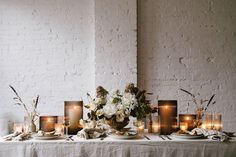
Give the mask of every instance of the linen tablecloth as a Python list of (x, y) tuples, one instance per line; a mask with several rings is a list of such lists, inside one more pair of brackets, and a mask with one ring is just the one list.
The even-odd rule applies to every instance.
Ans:
[(40, 141), (38, 140), (31, 140), (20, 142), (8, 142), (0, 140), (0, 157), (89, 157), (154, 157), (236, 157), (236, 141), (235, 139), (227, 143), (220, 142), (216, 141), (212, 141), (207, 139), (193, 140), (182, 140), (176, 139), (172, 137), (172, 140), (164, 140), (164, 141), (157, 136), (153, 135), (147, 135), (151, 140), (144, 139), (128, 140), (119, 140), (113, 139), (108, 137), (103, 140), (98, 139), (94, 140), (86, 140), (75, 137), (75, 141), (55, 140)]

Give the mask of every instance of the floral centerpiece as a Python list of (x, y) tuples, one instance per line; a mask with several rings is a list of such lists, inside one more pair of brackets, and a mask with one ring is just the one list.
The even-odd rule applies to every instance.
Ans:
[(109, 125), (112, 128), (119, 131), (122, 131), (126, 125), (128, 125), (130, 116), (135, 117), (138, 119), (142, 119), (142, 118), (146, 117), (147, 114), (151, 113), (151, 108), (148, 100), (146, 100), (146, 95), (145, 97), (146, 91), (144, 90), (140, 90), (137, 86), (136, 88), (132, 82), (131, 84), (127, 85), (127, 86), (124, 92), (122, 93), (118, 90), (111, 95), (108, 95), (108, 92), (103, 87), (99, 86), (97, 89), (97, 94), (96, 98), (92, 99), (90, 95), (88, 94), (90, 101), (89, 105), (84, 106), (91, 110), (91, 111), (88, 115), (89, 119), (92, 120), (104, 122)]

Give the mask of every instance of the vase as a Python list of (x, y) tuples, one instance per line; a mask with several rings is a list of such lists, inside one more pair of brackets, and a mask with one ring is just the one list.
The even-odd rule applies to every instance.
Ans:
[(127, 130), (123, 128), (125, 128), (125, 125), (126, 127), (129, 123), (129, 119), (130, 118), (126, 117), (123, 122), (117, 122), (115, 118), (114, 118), (107, 120), (106, 121), (107, 124), (113, 129), (119, 132), (123, 132)]
[(196, 119), (195, 124), (199, 129), (201, 127), (203, 119), (203, 116), (205, 111), (203, 107), (200, 107), (196, 109)]
[(35, 133), (36, 131), (36, 126), (33, 121), (29, 123), (29, 132), (31, 133)]

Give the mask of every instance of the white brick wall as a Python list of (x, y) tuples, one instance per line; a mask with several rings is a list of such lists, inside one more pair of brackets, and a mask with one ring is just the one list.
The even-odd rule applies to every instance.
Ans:
[(236, 21), (235, 2), (231, 0), (224, 1), (218, 0), (182, 0), (178, 1), (170, 0), (138, 0), (138, 65), (137, 63), (136, 40), (136, 16), (136, 0), (39, 0), (35, 1), (27, 0), (14, 0), (8, 1), (0, 0), (0, 109), (0, 117), (7, 116), (14, 120), (22, 120), (23, 115), (20, 108), (12, 105), (12, 94), (7, 84), (12, 84), (28, 103), (37, 94), (41, 95), (40, 110), (41, 114), (63, 114), (63, 100), (75, 100), (85, 96), (86, 92), (93, 91), (97, 85), (102, 85), (109, 89), (123, 88), (129, 82), (137, 82), (137, 65), (138, 67), (138, 84), (149, 91), (160, 95), (160, 99), (179, 99), (179, 111), (185, 112), (188, 97), (178, 91), (180, 87), (188, 89), (193, 92), (199, 92), (207, 98), (216, 92), (217, 105), (210, 107), (211, 111), (223, 113), (224, 125), (227, 130), (236, 129), (236, 102), (234, 96), (236, 92), (236, 44)]
[(235, 97), (236, 89), (236, 9), (236, 2), (232, 0), (223, 1), (219, 0), (182, 0), (178, 1), (172, 0), (138, 0), (138, 15), (139, 19), (138, 24), (138, 83), (141, 87), (146, 88), (160, 96), (160, 99), (176, 99), (180, 101), (179, 108), (180, 113), (186, 112), (187, 101), (189, 98), (183, 93), (177, 90), (181, 87), (196, 93), (200, 92), (205, 98), (209, 98), (215, 92), (217, 104), (208, 108), (213, 112), (220, 112), (223, 114), (224, 128), (227, 130), (236, 130), (236, 101)]
[(136, 15), (136, 0), (95, 0), (95, 29), (96, 33), (95, 38), (95, 45), (96, 49), (95, 58), (95, 86), (101, 85), (110, 90), (115, 90), (118, 88), (124, 88), (126, 84), (132, 82), (137, 83), (137, 63), (136, 32), (137, 25), (136, 22), (137, 20)]
[(14, 120), (22, 120), (23, 114), (18, 106), (13, 106), (12, 99), (13, 95), (7, 85), (12, 84), (28, 104), (37, 93), (41, 96), (39, 107), (41, 114), (63, 114), (63, 105), (64, 100), (77, 100), (85, 96), (88, 91), (94, 90), (94, 51), (95, 47), (94, 38), (94, 0), (41, 0), (35, 1), (27, 0), (21, 1), (15, 0), (7, 1), (1, 0), (0, 3), (0, 98), (0, 116), (7, 116)]

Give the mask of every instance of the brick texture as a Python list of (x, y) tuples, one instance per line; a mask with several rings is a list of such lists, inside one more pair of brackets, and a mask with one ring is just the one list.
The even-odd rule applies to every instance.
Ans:
[(179, 100), (179, 110), (181, 113), (190, 112), (194, 112), (194, 105), (190, 104), (189, 112), (187, 109), (187, 103), (190, 98), (177, 89), (184, 88), (194, 93), (200, 93), (203, 98), (209, 98), (212, 94), (216, 94), (215, 99), (217, 103), (209, 108), (209, 112), (219, 112), (223, 114), (223, 123), (225, 130), (236, 130), (236, 101), (235, 97), (236, 89), (236, 12), (236, 2), (232, 0), (220, 1), (222, 0), (182, 0), (178, 1), (172, 0), (138, 0), (138, 85), (159, 95), (161, 99), (175, 99)]

